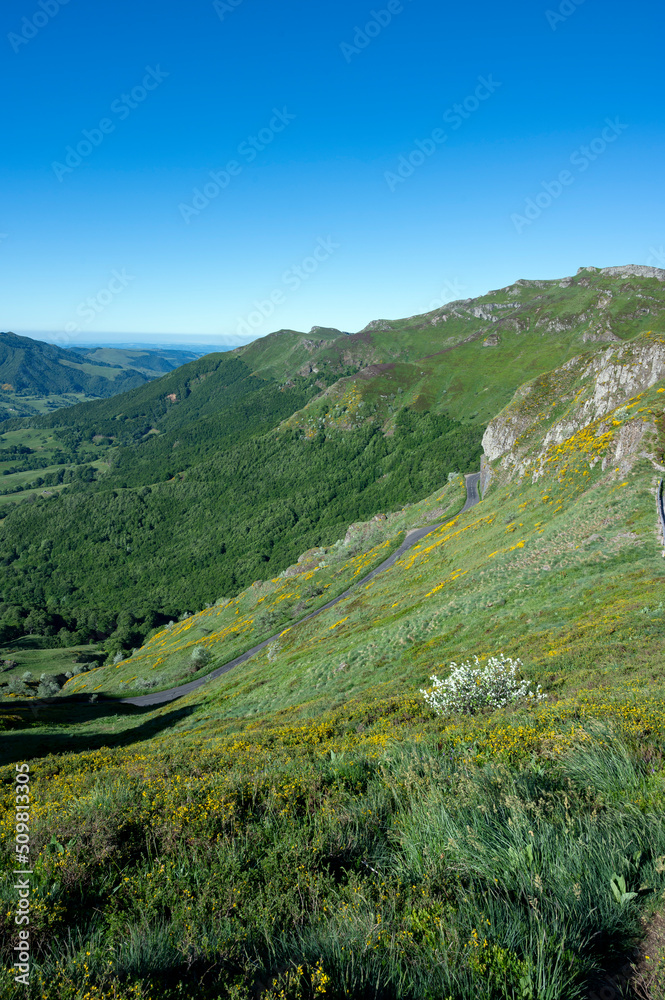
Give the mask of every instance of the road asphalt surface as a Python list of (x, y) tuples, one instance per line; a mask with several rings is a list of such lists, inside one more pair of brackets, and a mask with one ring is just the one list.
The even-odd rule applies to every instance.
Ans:
[[(205, 676), (183, 685), (153, 694), (120, 699), (119, 703), (142, 707), (159, 705), (171, 702), (196, 690), (211, 680), (220, 676), (249, 659), (272, 642), (279, 639), (281, 632), (253, 647), (231, 661), (216, 669)], [(404, 541), (395, 552), (375, 569), (340, 595), (294, 624), (291, 628), (303, 622), (310, 620), (354, 593), (358, 588), (389, 568), (408, 550), (429, 534), (441, 527), (448, 519), (433, 525), (409, 531)], [(461, 514), (476, 505), (480, 499), (478, 488), (480, 473), (466, 474), (466, 483), (467, 499)]]

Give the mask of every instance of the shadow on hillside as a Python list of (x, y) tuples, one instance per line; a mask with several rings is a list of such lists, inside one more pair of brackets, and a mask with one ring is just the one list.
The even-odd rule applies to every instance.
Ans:
[(3, 643), (0, 649), (0, 657), (9, 655), (13, 652), (28, 651), (38, 651), (42, 652), (46, 655), (50, 653), (54, 654), (86, 652), (86, 651), (95, 652), (99, 649), (98, 645), (94, 643), (83, 643), (69, 647), (62, 647), (58, 646), (52, 647), (44, 646), (44, 638), (40, 635), (31, 634), (19, 637), (11, 641)]
[[(36, 759), (53, 754), (77, 753), (106, 747), (112, 749), (146, 741), (167, 730), (194, 712), (193, 706), (185, 706), (140, 722), (141, 717), (154, 713), (155, 706), (140, 708), (103, 700), (93, 704), (63, 698), (47, 703), (33, 704), (26, 702), (0, 705), (0, 716), (11, 716), (10, 729), (1, 733), (0, 765)], [(119, 732), (98, 732), (81, 730), (81, 726), (114, 717), (125, 719), (129, 726)], [(48, 727), (52, 731), (44, 732), (42, 727)], [(41, 731), (35, 732), (35, 726), (39, 726)], [(130, 725), (133, 719), (139, 724)]]

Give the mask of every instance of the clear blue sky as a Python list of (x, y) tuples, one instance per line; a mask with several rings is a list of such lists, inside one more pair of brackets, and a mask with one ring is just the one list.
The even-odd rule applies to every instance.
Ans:
[(248, 0), (87, 4), (79, 0), (20, 0), (3, 6), (0, 67), (3, 101), (0, 222), (1, 330), (70, 334), (70, 342), (118, 339), (231, 343), (285, 327), (307, 330), (315, 323), (354, 332), (376, 317), (396, 318), (428, 310), (443, 300), (480, 294), (521, 277), (555, 277), (573, 273), (581, 264), (665, 263), (663, 203), (662, 52), (664, 8), (653, 0), (628, 5), (610, 0), (535, 2), (448, 4), (435, 0), (337, 0), (333, 2)]

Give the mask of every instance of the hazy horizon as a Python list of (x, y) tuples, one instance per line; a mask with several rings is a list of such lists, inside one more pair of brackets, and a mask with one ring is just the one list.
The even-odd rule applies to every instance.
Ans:
[(13, 329), (5, 331), (66, 349), (73, 348), (115, 347), (121, 349), (146, 349), (183, 350), (196, 351), (200, 349), (207, 349), (211, 352), (217, 349), (232, 350), (247, 343), (239, 341), (234, 342), (230, 339), (225, 343), (221, 338), (215, 339), (196, 334), (161, 334), (149, 332), (136, 334), (101, 331), (93, 337), (88, 335), (85, 339), (55, 331), (46, 331)]

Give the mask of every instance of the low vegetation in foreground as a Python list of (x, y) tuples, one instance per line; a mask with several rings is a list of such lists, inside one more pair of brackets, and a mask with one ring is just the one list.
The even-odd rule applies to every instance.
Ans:
[[(663, 384), (653, 374), (662, 339), (636, 342), (619, 388), (590, 413), (586, 401), (622, 362), (622, 347), (600, 355), (596, 373), (583, 380), (574, 365), (529, 385), (489, 427), (492, 479), (481, 504), (461, 514), (463, 488), (458, 476), (416, 505), (370, 524), (365, 546), (351, 552), (354, 532), (326, 551), (316, 549), (284, 574), (155, 632), (135, 655), (73, 677), (51, 702), (11, 699), (3, 703), (3, 838), (12, 837), (14, 761), (31, 760), (34, 974), (27, 990), (5, 970), (0, 988), (10, 1000), (239, 1000), (343, 1000), (569, 1000), (606, 995), (608, 977), (623, 971), (626, 997), (662, 1000), (665, 891), (665, 730), (663, 544), (655, 506), (664, 460)], [(144, 690), (157, 675), (167, 682), (193, 667), (204, 672), (267, 636), (275, 617), (280, 635), (250, 660), (174, 703), (159, 708), (124, 706), (109, 695)], [(328, 584), (343, 590), (414, 525), (436, 522), (440, 526), (389, 568), (313, 619), (300, 621)], [(14, 933), (11, 879), (2, 885), (3, 959), (9, 965)], [(510, 451), (500, 450), (506, 426), (520, 431)], [(473, 697), (472, 678), (488, 684), (482, 705)]]
[[(652, 461), (634, 455), (630, 469), (588, 463), (585, 438), (566, 449), (547, 478), (497, 481), (481, 505), (446, 522), (384, 574), (318, 618), (288, 628), (278, 644), (188, 698), (156, 710), (53, 703), (33, 722), (25, 710), (9, 708), (4, 745), (10, 759), (35, 756), (81, 713), (69, 754), (38, 756), (33, 762), (35, 873), (34, 928), (39, 967), (30, 990), (41, 1000), (99, 998), (345, 997), (563, 1000), (588, 996), (594, 977), (627, 960), (665, 897), (665, 813), (662, 561), (657, 533)], [(524, 676), (549, 696), (466, 713), (436, 714), (419, 691), (474, 651), (485, 665), (493, 653), (522, 660)], [(652, 420), (657, 388), (626, 413), (626, 420)], [(458, 479), (431, 499), (431, 511), (462, 497)], [(11, 892), (4, 882), (5, 941), (11, 942)], [(5, 996), (26, 996), (6, 975)], [(150, 644), (142, 652), (144, 677), (152, 668)], [(8, 803), (12, 764), (2, 771)], [(612, 435), (603, 444), (611, 458)]]
[[(642, 704), (628, 714), (616, 703), (581, 712), (572, 701), (547, 714), (486, 718), (469, 727), (434, 725), (414, 699), (359, 703), (321, 717), (313, 726), (275, 725), (211, 740), (197, 735), (41, 762), (34, 771), (41, 854), (36, 868), (35, 937), (42, 963), (29, 996), (64, 999), (90, 997), (480, 997), (576, 997), (587, 976), (642, 935), (640, 913), (661, 896), (665, 885), (664, 789), (661, 768), (653, 766), (664, 735), (662, 708)], [(3, 996), (26, 995), (5, 975)]]

